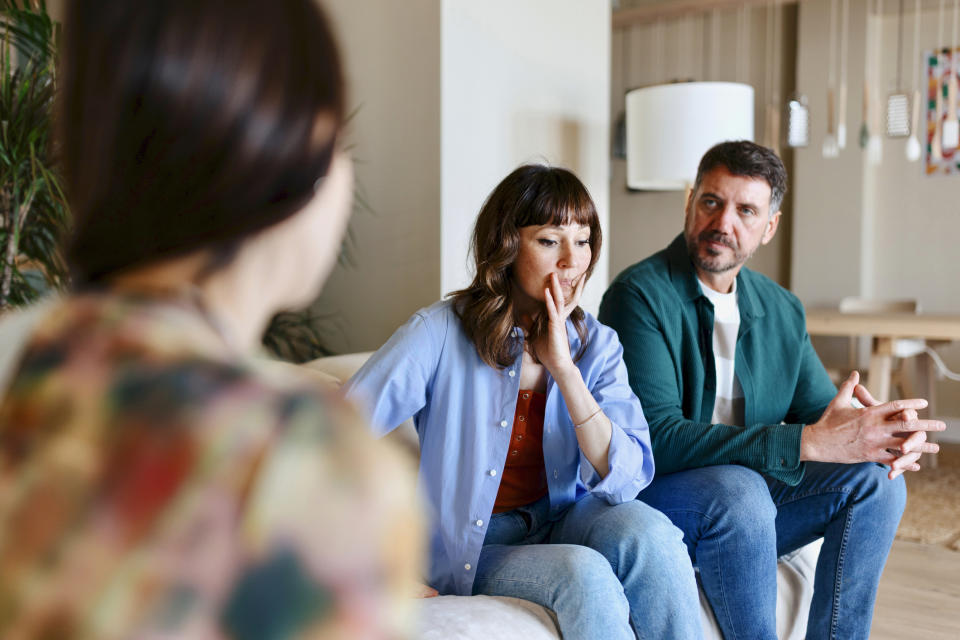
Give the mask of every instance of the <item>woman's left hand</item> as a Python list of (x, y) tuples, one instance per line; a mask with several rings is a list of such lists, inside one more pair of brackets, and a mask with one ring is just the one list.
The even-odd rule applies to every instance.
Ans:
[(555, 379), (565, 368), (574, 366), (566, 328), (566, 320), (579, 303), (586, 278), (582, 274), (575, 286), (569, 301), (565, 300), (557, 274), (553, 272), (550, 277), (549, 285), (545, 290), (545, 303), (547, 314), (547, 331), (541, 340), (534, 346), (537, 357)]

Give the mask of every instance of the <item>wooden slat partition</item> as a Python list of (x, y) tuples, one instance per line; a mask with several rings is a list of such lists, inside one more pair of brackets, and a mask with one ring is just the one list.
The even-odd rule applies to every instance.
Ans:
[[(672, 1), (618, 10), (612, 13), (612, 24), (614, 28), (622, 27), (651, 22), (662, 19), (678, 18), (684, 15), (704, 13), (717, 9), (728, 9), (741, 7), (745, 5), (752, 5), (761, 7), (769, 5), (769, 0), (670, 0)], [(777, 4), (785, 5), (797, 3), (801, 0), (773, 0)]]

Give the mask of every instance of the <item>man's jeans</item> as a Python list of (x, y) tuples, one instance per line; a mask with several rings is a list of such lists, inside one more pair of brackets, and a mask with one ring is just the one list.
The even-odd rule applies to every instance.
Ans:
[(682, 541), (682, 533), (661, 513), (635, 500), (615, 506), (589, 494), (567, 509), (557, 520), (549, 521), (549, 503), (546, 497), (528, 506), (492, 516), (481, 553), (473, 593), (517, 597), (543, 605), (556, 613), (562, 634), (571, 640), (631, 640), (635, 638), (682, 639), (702, 638), (698, 594), (693, 570)]
[(906, 490), (903, 478), (887, 479), (888, 468), (872, 463), (854, 464), (807, 463), (803, 480), (795, 488), (741, 466), (730, 465), (706, 467), (659, 476), (637, 498), (663, 512), (682, 530), (689, 554), (700, 573), (702, 585), (725, 639), (776, 639), (776, 558), (823, 536), (824, 540), (816, 569), (813, 599), (809, 613), (807, 639), (833, 638), (845, 640), (868, 639), (877, 586), (905, 504)]

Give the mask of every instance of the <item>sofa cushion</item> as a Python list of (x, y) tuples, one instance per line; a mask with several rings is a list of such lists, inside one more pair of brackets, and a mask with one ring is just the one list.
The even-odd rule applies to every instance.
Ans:
[(373, 352), (368, 351), (334, 356), (322, 357), (303, 364), (302, 366), (312, 371), (318, 371), (333, 377), (343, 383), (353, 375), (366, 361), (371, 356)]
[(558, 640), (560, 635), (554, 616), (548, 609), (528, 601), (510, 597), (478, 595), (469, 597), (459, 596), (440, 596), (422, 600), (417, 637), (421, 640), (443, 640), (504, 639), (515, 638), (525, 640)]
[[(327, 376), (337, 380), (341, 384), (351, 377), (374, 352), (358, 352), (356, 353), (319, 358), (299, 366), (307, 369), (313, 374)], [(406, 421), (387, 435), (385, 439), (393, 443), (413, 456), (416, 461), (419, 457), (419, 441), (412, 418)]]

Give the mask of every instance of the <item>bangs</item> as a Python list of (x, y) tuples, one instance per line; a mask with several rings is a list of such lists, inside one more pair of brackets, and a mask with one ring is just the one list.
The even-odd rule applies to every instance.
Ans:
[(515, 225), (519, 227), (549, 225), (560, 226), (573, 224), (597, 229), (599, 225), (599, 220), (593, 201), (583, 185), (573, 174), (563, 171), (554, 170), (543, 177), (547, 178), (529, 187), (522, 200), (526, 204), (517, 213)]

